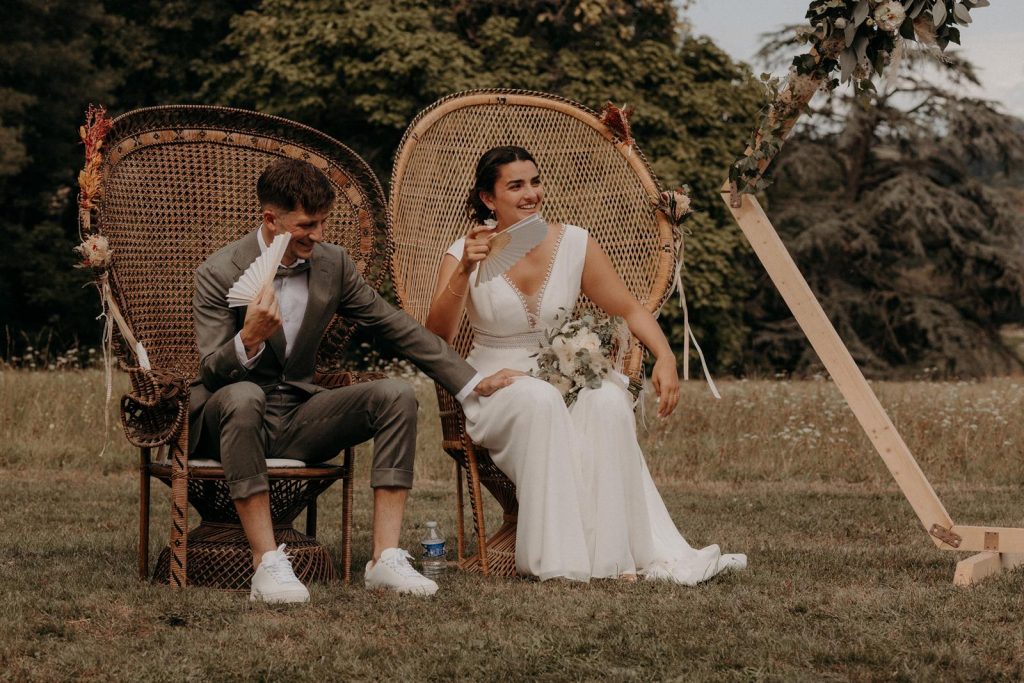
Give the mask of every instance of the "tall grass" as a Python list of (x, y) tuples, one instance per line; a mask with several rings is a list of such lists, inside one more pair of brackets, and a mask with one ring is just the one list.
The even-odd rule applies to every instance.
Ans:
[[(663, 584), (600, 582), (583, 585), (448, 574), (437, 597), (425, 601), (362, 591), (361, 568), (369, 554), (371, 505), (365, 448), (361, 449), (356, 494), (354, 584), (315, 585), (312, 605), (289, 609), (250, 604), (243, 596), (195, 589), (178, 592), (134, 578), (137, 501), (135, 457), (112, 418), (109, 446), (103, 456), (103, 380), (100, 372), (34, 373), (4, 370), (0, 375), (0, 624), (0, 680), (450, 680), (1020, 680), (1024, 673), (1024, 615), (1019, 608), (1024, 572), (1005, 574), (971, 589), (953, 589), (950, 579), (959, 554), (936, 550), (830, 382), (725, 382), (718, 402), (696, 383), (685, 386), (682, 406), (670, 419), (658, 421), (650, 404), (638, 433), (672, 516), (693, 543), (749, 553), (751, 568), (691, 589)], [(956, 521), (1023, 526), (1021, 504), (1024, 382), (1010, 379), (977, 383), (881, 383), (874, 387)], [(425, 520), (433, 517), (452, 536), (455, 512), (451, 462), (440, 450), (433, 385), (414, 378), (422, 410), (416, 486), (411, 498), (401, 543), (414, 548)], [(321, 499), (320, 536), (338, 561), (340, 486)], [(153, 552), (167, 538), (167, 502), (157, 488), (153, 505)], [(126, 387), (119, 376), (115, 396)]]
[[(650, 395), (643, 411), (638, 411), (638, 435), (652, 472), (658, 482), (819, 481), (886, 485), (892, 480), (838, 391), (829, 380), (812, 381), (723, 381), (720, 402), (712, 398), (698, 381), (684, 385), (679, 409), (668, 419), (660, 420)], [(1024, 479), (1024, 380), (1001, 379), (984, 382), (874, 383), (874, 388), (902, 436), (933, 483), (957, 483), (1021, 485)], [(35, 465), (112, 472), (135, 467), (135, 458), (118, 425), (117, 398), (128, 389), (125, 376), (116, 373), (112, 400), (105, 404), (103, 374), (98, 370), (44, 372), (0, 371), (0, 466), (16, 468)], [(434, 385), (421, 375), (406, 373), (420, 400), (420, 414), (416, 476), (419, 482), (448, 480), (452, 477), (451, 460), (441, 451)], [(368, 453), (362, 449), (359, 466), (365, 468)], [(104, 409), (109, 415), (109, 430), (104, 434)], [(105, 455), (97, 457), (109, 437)]]

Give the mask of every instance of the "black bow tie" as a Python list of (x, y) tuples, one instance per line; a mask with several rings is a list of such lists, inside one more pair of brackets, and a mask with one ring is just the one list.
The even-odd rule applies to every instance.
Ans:
[(309, 270), (311, 265), (309, 260), (306, 260), (292, 267), (278, 266), (275, 277), (290, 277), (305, 273)]

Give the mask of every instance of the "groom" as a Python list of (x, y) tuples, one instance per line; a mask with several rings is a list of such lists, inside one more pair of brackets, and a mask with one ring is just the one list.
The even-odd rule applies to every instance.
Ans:
[[(437, 591), (437, 584), (418, 573), (398, 544), (407, 496), (412, 485), (417, 403), (410, 385), (391, 378), (328, 390), (313, 384), (316, 348), (334, 312), (373, 331), (463, 401), (472, 393), (488, 395), (511, 382), (514, 372), (505, 370), (483, 379), (439, 338), (387, 303), (366, 283), (342, 248), (322, 242), (324, 226), (336, 195), (325, 176), (305, 161), (282, 159), (268, 165), (255, 187), (264, 217), (262, 227), (212, 254), (197, 271), (193, 309), (200, 360), (199, 375), (190, 392), (190, 449), (220, 458), (232, 497), (253, 553), (254, 568), (250, 599), (271, 602), (306, 602), (310, 594), (295, 576), (283, 546), (275, 547), (269, 500), (266, 458), (291, 458), (313, 463), (329, 460), (346, 447), (374, 438), (371, 484), (374, 490), (373, 556), (364, 573), (366, 588), (429, 595)], [(277, 277), (247, 308), (228, 308), (225, 294), (244, 271), (265, 250), (276, 235), (292, 234)]]

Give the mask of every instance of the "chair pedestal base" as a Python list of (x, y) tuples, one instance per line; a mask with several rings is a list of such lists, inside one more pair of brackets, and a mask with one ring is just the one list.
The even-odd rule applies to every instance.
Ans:
[[(505, 522), (486, 542), (486, 554), (488, 562), (489, 574), (492, 576), (509, 577), (517, 576), (515, 560), (515, 543), (517, 524), (514, 520)], [(462, 570), (473, 572), (482, 572), (482, 570), (478, 553), (463, 559), (459, 565)]]
[[(190, 586), (236, 591), (248, 591), (253, 572), (251, 551), (243, 530), (240, 524), (204, 522), (189, 532), (187, 549), (188, 581)], [(293, 569), (297, 577), (304, 583), (336, 581), (338, 576), (327, 549), (314, 538), (298, 532), (289, 524), (274, 527), (275, 542), (287, 544), (286, 552), (290, 555)], [(171, 551), (166, 546), (159, 555), (153, 575), (153, 583), (168, 583)]]

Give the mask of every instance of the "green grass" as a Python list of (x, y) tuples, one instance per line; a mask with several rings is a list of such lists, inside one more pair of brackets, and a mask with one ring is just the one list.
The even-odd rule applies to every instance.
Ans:
[[(749, 553), (750, 569), (692, 588), (646, 583), (595, 582), (588, 585), (447, 575), (435, 600), (369, 594), (361, 589), (361, 569), (369, 550), (370, 501), (365, 449), (360, 452), (356, 502), (353, 585), (315, 585), (310, 606), (283, 608), (250, 605), (243, 596), (198, 589), (175, 591), (135, 579), (137, 462), (112, 419), (111, 439), (103, 458), (102, 375), (96, 372), (35, 373), (0, 371), (0, 581), (5, 608), (0, 611), (0, 678), (12, 680), (277, 680), (410, 679), (673, 680), (947, 680), (1018, 679), (1024, 676), (1023, 572), (1006, 574), (966, 590), (951, 586), (955, 562), (966, 556), (935, 549), (830, 382), (724, 382), (722, 402), (713, 401), (697, 383), (686, 385), (682, 410), (665, 422), (649, 415), (640, 437), (669, 508), (690, 542)], [(1024, 527), (1020, 490), (1024, 475), (1024, 382), (1002, 380), (973, 384), (879, 384), (875, 389), (956, 521)], [(450, 461), (439, 449), (433, 389), (420, 382), (422, 421), (416, 488), (411, 499), (403, 542), (413, 547), (426, 519), (437, 518), (450, 537), (454, 535), (454, 488)], [(338, 559), (340, 486), (321, 498), (321, 537)], [(154, 488), (153, 553), (167, 536), (165, 493)]]

